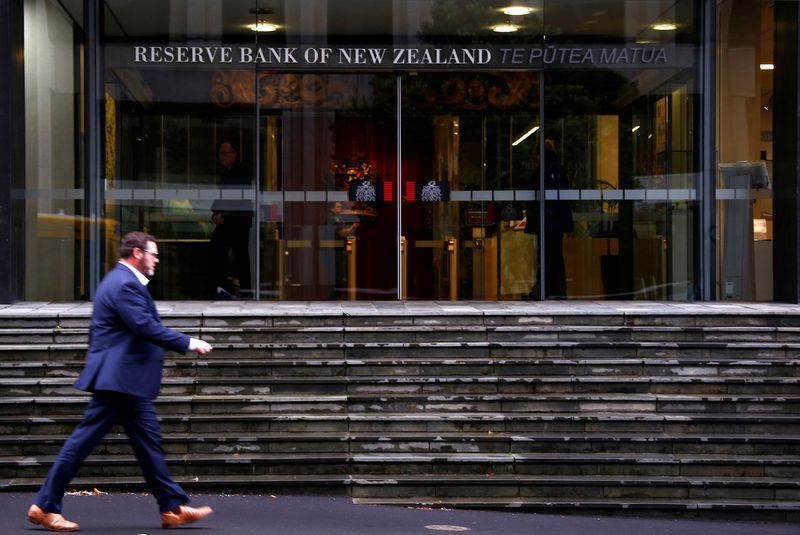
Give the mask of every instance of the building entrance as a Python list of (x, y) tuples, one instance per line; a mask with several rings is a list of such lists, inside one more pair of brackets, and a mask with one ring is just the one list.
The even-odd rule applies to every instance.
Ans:
[(401, 79), (403, 91), (401, 120), (402, 168), (402, 297), (409, 299), (469, 299), (490, 300), (528, 297), (537, 281), (538, 242), (530, 227), (526, 231), (526, 219), (538, 199), (535, 153), (539, 143), (540, 74), (536, 72), (488, 72), (407, 75)]
[[(630, 79), (617, 73), (510, 71), (426, 73), (306, 73), (224, 70), (177, 73), (158, 69), (140, 71), (151, 86), (167, 85), (174, 102), (152, 110), (129, 98), (113, 100), (116, 120), (106, 142), (119, 147), (105, 208), (120, 229), (144, 228), (159, 236), (166, 261), (155, 286), (165, 299), (273, 299), (290, 300), (655, 298), (691, 299), (694, 288), (693, 255), (696, 184), (687, 132), (693, 123), (691, 79), (662, 75), (643, 93), (619, 95), (619, 85)], [(177, 76), (191, 80), (183, 94), (167, 81)], [(607, 77), (608, 93), (599, 92), (591, 81)], [(636, 72), (635, 79), (654, 74)]]

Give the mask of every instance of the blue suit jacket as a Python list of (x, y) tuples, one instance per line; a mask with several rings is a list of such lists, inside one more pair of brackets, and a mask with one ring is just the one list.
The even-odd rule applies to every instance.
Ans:
[(94, 301), (86, 365), (74, 385), (78, 389), (88, 391), (113, 391), (153, 400), (158, 396), (161, 383), (164, 347), (183, 354), (188, 350), (189, 337), (166, 327), (161, 323), (155, 304), (147, 289), (127, 266), (119, 264), (106, 275), (98, 287)]

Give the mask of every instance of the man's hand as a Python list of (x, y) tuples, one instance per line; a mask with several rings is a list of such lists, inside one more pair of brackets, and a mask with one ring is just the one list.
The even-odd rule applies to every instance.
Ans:
[(212, 220), (215, 224), (220, 225), (224, 224), (224, 216), (221, 214), (216, 214), (212, 215)]
[(202, 340), (199, 340), (195, 349), (195, 351), (199, 354), (206, 354), (212, 351), (213, 350), (212, 346), (208, 343)]

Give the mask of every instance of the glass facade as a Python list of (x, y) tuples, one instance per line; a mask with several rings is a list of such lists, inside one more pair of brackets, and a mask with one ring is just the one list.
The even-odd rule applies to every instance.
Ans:
[[(23, 29), (5, 39), (25, 59), (3, 58), (23, 107), (7, 102), (10, 130), (24, 139), (6, 152), (12, 161), (0, 203), (10, 207), (4, 300), (88, 300), (103, 273), (115, 262), (118, 238), (132, 229), (157, 235), (163, 261), (151, 289), (158, 299), (395, 300), (635, 299), (640, 300), (797, 300), (774, 277), (782, 269), (797, 276), (796, 176), (779, 172), (779, 161), (797, 166), (797, 151), (773, 149), (773, 138), (797, 136), (781, 126), (775, 109), (797, 117), (797, 51), (775, 52), (798, 13), (792, 2), (749, 0), (539, 0), (516, 1), (382, 0), (221, 1), (107, 0), (98, 3), (45, 0), (0, 0)], [(781, 94), (772, 77), (794, 72), (794, 85)], [(777, 267), (772, 259), (775, 246), (796, 259)]]
[(719, 238), (716, 245), (718, 262), (716, 298), (770, 301), (774, 298), (773, 255), (774, 234), (773, 181), (781, 178), (774, 175), (773, 126), (772, 119), (776, 104), (784, 104), (775, 101), (773, 81), (774, 64), (775, 6), (772, 2), (730, 1), (718, 5), (718, 61), (717, 82), (719, 89), (717, 107), (718, 170), (715, 197)]
[(23, 208), (21, 241), (24, 254), (17, 257), (25, 274), (21, 293), (25, 300), (74, 300), (86, 295), (85, 281), (80, 278), (87, 259), (85, 246), (90, 222), (85, 216), (84, 192), (86, 185), (81, 152), (83, 136), (80, 120), (83, 104), (81, 92), (83, 39), (80, 27), (80, 10), (72, 14), (57, 2), (29, 0), (23, 3), (24, 13), (24, 162), (22, 169), (24, 198), (20, 200)]

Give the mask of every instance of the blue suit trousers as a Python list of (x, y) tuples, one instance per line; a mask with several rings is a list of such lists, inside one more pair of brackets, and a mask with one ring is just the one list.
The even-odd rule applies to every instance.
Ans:
[(98, 391), (93, 394), (84, 414), (84, 418), (61, 449), (44, 483), (36, 495), (34, 503), (47, 512), (61, 513), (64, 493), (85, 459), (94, 449), (116, 422), (121, 423), (130, 441), (146, 482), (147, 487), (157, 501), (162, 513), (189, 502), (189, 498), (180, 486), (172, 479), (166, 464), (159, 425), (153, 401), (116, 392)]

